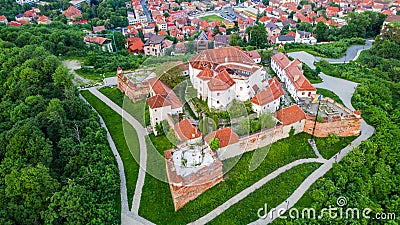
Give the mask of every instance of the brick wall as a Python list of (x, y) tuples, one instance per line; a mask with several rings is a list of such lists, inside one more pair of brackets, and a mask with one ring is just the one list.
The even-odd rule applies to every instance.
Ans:
[(118, 83), (118, 87), (128, 98), (134, 102), (146, 98), (150, 91), (149, 86), (147, 82), (135, 83), (129, 79), (124, 75), (124, 74), (121, 73), (117, 74)]
[[(334, 117), (329, 120), (325, 117), (323, 122), (317, 122), (315, 127), (315, 131), (314, 135), (317, 137), (327, 137), (330, 133), (334, 133), (341, 137), (352, 136), (358, 136), (360, 133), (360, 129), (362, 118), (356, 115), (349, 115), (342, 117)], [(315, 120), (315, 116), (307, 115), (305, 123), (304, 131), (312, 135)]]
[(181, 176), (176, 173), (174, 165), (172, 158), (172, 152), (175, 150), (168, 150), (164, 152), (166, 160), (166, 169), (172, 197), (174, 205), (175, 211), (179, 210), (183, 206), (190, 201), (196, 198), (203, 192), (224, 180), (223, 179), (222, 162), (214, 154), (215, 161), (210, 165), (202, 168), (196, 172), (184, 177)]

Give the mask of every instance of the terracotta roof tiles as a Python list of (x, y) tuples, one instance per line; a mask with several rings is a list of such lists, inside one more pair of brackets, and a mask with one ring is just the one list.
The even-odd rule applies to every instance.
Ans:
[(284, 125), (289, 125), (302, 120), (306, 118), (306, 116), (305, 114), (298, 105), (293, 105), (286, 108), (280, 110), (275, 113), (275, 117)]
[(217, 130), (210, 133), (204, 137), (204, 139), (208, 144), (212, 137), (213, 138), (218, 138), (220, 142), (220, 148), (226, 147), (227, 146), (238, 142), (239, 140), (239, 136), (230, 128), (223, 128), (218, 130)]
[(174, 125), (174, 130), (178, 136), (179, 136), (180, 140), (184, 141), (201, 137), (202, 133), (200, 131), (196, 126), (192, 125), (189, 119), (186, 118), (182, 120)]

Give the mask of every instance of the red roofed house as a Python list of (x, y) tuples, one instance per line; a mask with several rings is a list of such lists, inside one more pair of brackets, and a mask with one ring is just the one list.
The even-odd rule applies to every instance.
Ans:
[(168, 121), (170, 125), (173, 124), (172, 116), (183, 112), (183, 105), (172, 89), (167, 85), (163, 82), (156, 78), (152, 78), (148, 80), (150, 89), (150, 93), (151, 97), (147, 99), (148, 105), (149, 105), (150, 119), (151, 125), (155, 134), (157, 135), (156, 126), (159, 123), (164, 120)]
[(276, 119), (284, 126), (283, 128), (283, 132), (284, 134), (288, 134), (292, 127), (295, 131), (294, 134), (300, 133), (304, 131), (304, 128), (306, 117), (305, 113), (302, 110), (298, 105), (293, 105), (286, 108), (284, 108), (276, 112), (275, 115)]
[(52, 23), (51, 19), (43, 15), (41, 16), (37, 19), (37, 23), (39, 24), (43, 24), (47, 25)]
[(84, 42), (88, 45), (96, 44), (100, 46), (100, 47), (103, 51), (112, 52), (113, 50), (112, 46), (111, 39), (103, 38), (105, 37), (93, 36), (87, 36), (84, 38)]
[(61, 13), (65, 15), (67, 19), (74, 20), (78, 18), (78, 17), (82, 17), (81, 11), (75, 7), (73, 6), (71, 6), (66, 10)]
[(127, 42), (126, 46), (130, 54), (135, 54), (144, 53), (143, 46), (144, 48), (144, 44), (141, 38), (135, 37), (130, 37), (125, 41)]
[(0, 17), (0, 23), (3, 23), (8, 24), (8, 21), (6, 16), (2, 15)]
[(193, 144), (198, 142), (201, 141), (202, 135), (201, 131), (195, 126), (191, 123), (189, 119), (186, 118), (182, 120), (174, 125), (174, 128), (175, 136), (181, 140), (181, 141), (185, 141), (189, 143), (189, 144)]
[(215, 138), (219, 139), (220, 143), (220, 148), (216, 151), (219, 159), (222, 160), (229, 158), (233, 156), (242, 154), (244, 151), (244, 149), (240, 147), (239, 137), (232, 129), (227, 127), (228, 128), (223, 128), (212, 132), (206, 135), (204, 139), (208, 145), (209, 144), (211, 139)]
[(287, 56), (282, 53), (277, 53), (271, 57), (271, 66), (273, 70), (277, 75), (282, 83), (284, 83), (286, 88), (291, 95), (296, 101), (300, 98), (305, 98), (311, 96), (312, 94), (316, 94), (316, 89), (308, 80), (303, 74), (302, 67), (302, 63), (297, 59), (291, 62), (287, 57)]
[(271, 112), (275, 112), (279, 108), (281, 100), (283, 99), (284, 93), (279, 81), (278, 81), (276, 77), (274, 77), (268, 81), (268, 85), (255, 96), (251, 99), (252, 107), (254, 111), (260, 114), (261, 113), (267, 111)]

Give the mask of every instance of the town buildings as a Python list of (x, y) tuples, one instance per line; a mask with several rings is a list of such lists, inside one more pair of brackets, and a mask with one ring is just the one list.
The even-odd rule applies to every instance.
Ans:
[(308, 97), (312, 95), (312, 94), (316, 94), (316, 89), (308, 80), (304, 75), (302, 69), (302, 63), (298, 59), (290, 61), (288, 57), (282, 53), (277, 53), (271, 57), (271, 67), (292, 97), (297, 101), (301, 98)]
[(144, 51), (145, 55), (158, 56), (164, 55), (164, 44), (165, 36), (157, 35), (153, 35), (148, 39), (144, 45)]

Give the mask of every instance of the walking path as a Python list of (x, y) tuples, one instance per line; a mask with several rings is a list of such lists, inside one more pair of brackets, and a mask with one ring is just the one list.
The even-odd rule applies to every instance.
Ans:
[(312, 148), (314, 152), (317, 156), (319, 158), (323, 158), (319, 151), (318, 152), (318, 148), (317, 147), (314, 139), (308, 139), (308, 141)]
[[(145, 176), (146, 171), (147, 151), (145, 139), (147, 132), (145, 128), (133, 117), (128, 113), (105, 96), (99, 91), (95, 88), (88, 88), (89, 91), (116, 112), (134, 127), (137, 133), (139, 141), (140, 147), (140, 166), (134, 196), (132, 202), (132, 207), (130, 212), (127, 205), (128, 204), (125, 174), (124, 177), (124, 188), (121, 188), (121, 210), (122, 224), (154, 224), (139, 216), (138, 213)], [(120, 160), (119, 153), (116, 161)], [(112, 142), (110, 145), (115, 147)], [(121, 174), (123, 172), (123, 165)], [(121, 186), (123, 185), (121, 180)], [(120, 163), (122, 164), (122, 160)], [(122, 174), (121, 177), (122, 180)]]
[(305, 159), (300, 159), (279, 168), (266, 176), (249, 187), (245, 189), (207, 214), (199, 219), (189, 224), (193, 225), (197, 225), (197, 224), (201, 225), (207, 223), (216, 217), (221, 214), (230, 207), (245, 198), (250, 194), (260, 188), (265, 184), (271, 180), (275, 178), (286, 171), (294, 167), (305, 163), (309, 163), (314, 162), (323, 163), (327, 161), (327, 160), (319, 158), (309, 158)]

